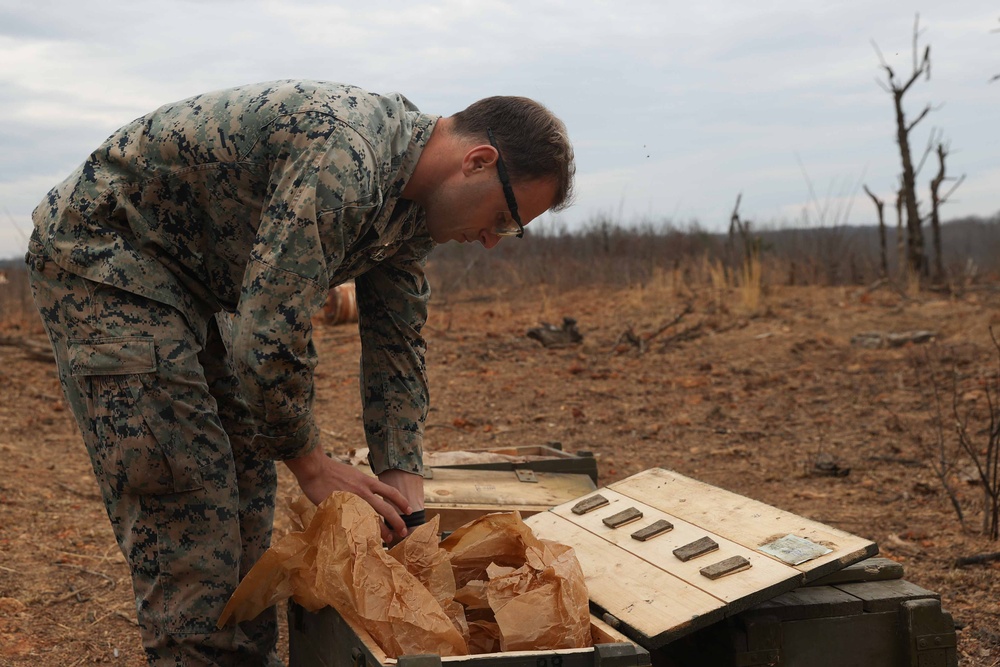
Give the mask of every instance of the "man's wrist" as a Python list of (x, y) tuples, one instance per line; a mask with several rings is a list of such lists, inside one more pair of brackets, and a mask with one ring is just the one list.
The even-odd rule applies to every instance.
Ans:
[(306, 453), (298, 457), (285, 460), (284, 463), (289, 470), (298, 479), (308, 478), (315, 475), (322, 467), (323, 462), (321, 459), (327, 457), (324, 451), (320, 446), (315, 446)]
[(423, 525), (426, 521), (426, 513), (424, 509), (416, 510), (409, 514), (400, 515), (408, 529)]

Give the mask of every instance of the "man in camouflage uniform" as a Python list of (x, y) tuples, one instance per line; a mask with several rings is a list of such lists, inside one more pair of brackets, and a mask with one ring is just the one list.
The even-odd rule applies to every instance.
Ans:
[[(38, 206), (28, 256), (34, 296), (56, 353), (60, 380), (85, 441), (115, 534), (132, 572), (139, 624), (150, 665), (261, 665), (275, 663), (276, 618), (274, 609), (247, 623), (216, 630), (216, 620), (239, 581), (269, 545), (276, 483), (275, 461), (284, 461), (309, 499), (319, 503), (336, 489), (357, 492), (386, 520), (385, 540), (406, 535), (406, 517), (421, 515), (423, 504), (421, 441), (428, 404), (422, 331), (430, 291), (422, 267), (432, 246), (451, 240), (494, 246), (505, 235), (521, 236), (523, 223), (568, 201), (574, 161), (563, 124), (542, 106), (525, 98), (490, 97), (449, 118), (421, 114), (407, 99), (329, 83), (281, 81), (209, 93), (163, 107), (119, 129)], [(362, 344), (361, 377), (364, 423), (375, 479), (324, 455), (312, 413), (315, 355), (310, 324), (332, 286), (353, 278), (356, 282)]]

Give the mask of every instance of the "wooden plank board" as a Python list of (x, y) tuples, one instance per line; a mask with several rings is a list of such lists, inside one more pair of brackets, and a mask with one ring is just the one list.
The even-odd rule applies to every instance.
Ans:
[(644, 542), (654, 538), (673, 529), (673, 524), (664, 519), (660, 519), (630, 534), (632, 538)]
[(901, 580), (895, 580), (839, 584), (834, 587), (862, 600), (864, 611), (872, 613), (895, 611), (899, 608), (900, 603), (907, 600), (922, 599), (940, 599), (940, 595), (910, 582)]
[[(558, 515), (615, 547), (616, 558), (628, 567), (638, 563), (649, 564), (681, 580), (688, 585), (703, 591), (717, 600), (720, 607), (730, 606), (728, 613), (737, 613), (765, 599), (797, 587), (801, 577), (800, 572), (794, 568), (718, 535), (710, 536), (720, 545), (718, 550), (685, 562), (675, 556), (672, 551), (707, 535), (704, 529), (676, 516), (669, 515), (656, 508), (608, 489), (600, 491), (610, 504), (581, 516), (572, 513), (573, 501), (556, 507), (546, 514)], [(702, 575), (700, 569), (734, 556), (742, 556), (750, 562), (751, 569), (714, 580)], [(634, 507), (643, 512), (644, 518), (623, 528), (609, 528), (602, 520), (628, 507)], [(675, 526), (672, 530), (648, 541), (632, 539), (631, 533), (658, 520), (667, 520)], [(630, 590), (624, 584), (612, 588), (614, 598), (645, 595), (641, 590)], [(543, 538), (556, 539), (538, 527), (542, 514), (525, 520)], [(591, 589), (591, 599), (606, 610), (609, 601), (598, 596)], [(566, 542), (576, 548), (579, 558), (582, 550), (575, 542)]]
[[(623, 559), (621, 550), (614, 544), (551, 512), (544, 512), (528, 518), (527, 522), (538, 535), (573, 547), (584, 573), (591, 600), (623, 624), (621, 630), (646, 647), (656, 647), (723, 618), (725, 605), (716, 597), (641, 559)], [(626, 530), (622, 535), (636, 544), (650, 544), (631, 540)]]
[(901, 579), (904, 574), (904, 569), (901, 564), (886, 558), (875, 557), (864, 560), (827, 575), (808, 584), (812, 586), (826, 586), (843, 583), (892, 580)]
[(710, 537), (705, 536), (671, 551), (680, 561), (685, 562), (703, 556), (718, 550), (720, 544)]
[(433, 478), (424, 480), (425, 503), (430, 508), (460, 508), (464, 506), (494, 506), (496, 511), (517, 509), (521, 507), (537, 507), (548, 508), (580, 497), (593, 491), (596, 487), (588, 475), (549, 473), (536, 473), (537, 483), (521, 482), (513, 471), (469, 470), (445, 468), (435, 468)]
[(798, 588), (761, 603), (744, 613), (743, 617), (760, 615), (773, 617), (780, 621), (801, 620), (861, 614), (863, 610), (863, 604), (860, 599), (831, 586), (815, 586)]
[(582, 515), (608, 504), (608, 500), (599, 494), (590, 496), (574, 504), (571, 510), (574, 514)]
[(723, 560), (707, 565), (700, 570), (701, 574), (712, 580), (744, 571), (752, 566), (750, 562), (742, 556), (733, 556)]
[(654, 468), (612, 484), (607, 487), (632, 499), (639, 500), (669, 515), (681, 517), (704, 530), (723, 536), (755, 552), (759, 547), (788, 534), (793, 534), (832, 549), (830, 553), (794, 566), (802, 575), (803, 584), (876, 554), (878, 549), (874, 542), (796, 515), (664, 469)]

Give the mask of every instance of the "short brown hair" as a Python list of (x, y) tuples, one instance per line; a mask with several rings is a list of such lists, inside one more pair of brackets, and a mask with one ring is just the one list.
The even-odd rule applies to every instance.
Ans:
[(554, 179), (557, 193), (551, 210), (561, 210), (568, 206), (572, 198), (573, 179), (575, 172), (574, 155), (564, 123), (541, 104), (528, 98), (511, 96), (494, 96), (477, 101), (464, 110), (453, 115), (454, 132), (486, 141), (488, 128), (492, 130), (511, 179), (516, 182), (537, 179)]

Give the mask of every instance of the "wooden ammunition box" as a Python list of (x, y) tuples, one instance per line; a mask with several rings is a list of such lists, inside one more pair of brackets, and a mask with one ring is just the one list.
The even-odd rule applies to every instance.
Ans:
[(778, 666), (785, 667), (957, 667), (956, 636), (952, 617), (942, 610), (938, 595), (902, 579), (902, 566), (884, 559), (872, 558), (809, 585), (781, 595), (725, 620), (686, 636), (652, 652), (652, 664), (657, 667), (682, 667), (701, 665), (728, 667)]
[[(951, 667), (956, 664), (954, 627), (950, 615), (941, 611), (938, 596), (901, 579), (902, 569), (888, 561), (867, 561), (878, 552), (874, 542), (666, 470), (653, 468), (600, 489), (591, 489), (559, 504), (548, 498), (553, 507), (525, 519), (535, 534), (573, 547), (584, 573), (590, 597), (595, 648), (570, 651), (502, 653), (451, 659), (434, 656), (404, 656), (395, 661), (403, 667), (433, 667), (443, 662), (472, 661), (478, 667), (588, 667), (592, 665), (653, 665), (657, 667), (715, 667), (767, 665), (828, 667)], [(364, 633), (352, 627), (332, 608), (311, 614), (291, 604), (289, 618), (292, 667), (374, 667), (391, 663)], [(442, 478), (453, 473), (511, 476), (512, 472), (432, 469), (441, 491), (456, 488), (456, 481)], [(499, 498), (492, 509), (509, 509), (509, 497), (483, 480), (472, 484), (477, 494)], [(464, 501), (442, 509), (457, 512), (464, 522), (490, 508), (467, 507)], [(427, 485), (429, 511), (434, 489)]]

